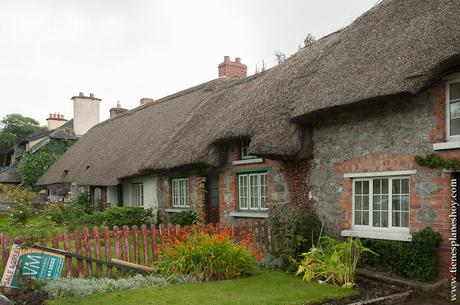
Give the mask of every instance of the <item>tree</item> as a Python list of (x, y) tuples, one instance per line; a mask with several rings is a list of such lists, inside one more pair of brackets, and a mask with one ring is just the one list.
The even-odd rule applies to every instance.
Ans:
[(38, 151), (32, 154), (28, 152), (23, 154), (18, 167), (21, 175), (22, 181), (22, 185), (36, 190), (40, 189), (36, 185), (37, 180), (41, 177), (52, 164), (76, 141), (70, 140), (57, 140), (53, 139), (46, 146), (42, 148)]
[(32, 118), (24, 116), (20, 114), (9, 114), (4, 117), (0, 122), (0, 165), (5, 161), (6, 153), (9, 149), (20, 141), (25, 138), (31, 134), (44, 128), (40, 126), (38, 122)]
[(283, 63), (287, 58), (285, 53), (282, 52), (278, 50), (274, 52), (274, 55), (277, 62), (279, 64)]
[(304, 47), (306, 47), (310, 45), (316, 41), (316, 38), (310, 33), (309, 32), (304, 40)]

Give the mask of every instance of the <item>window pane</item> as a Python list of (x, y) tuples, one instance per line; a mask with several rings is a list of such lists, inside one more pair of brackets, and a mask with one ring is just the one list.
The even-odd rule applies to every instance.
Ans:
[(388, 179), (382, 179), (382, 194), (388, 194)]
[(458, 82), (450, 84), (450, 100), (459, 99), (460, 99), (460, 82)]
[(361, 212), (359, 211), (355, 211), (355, 224), (357, 225), (361, 225), (362, 218), (361, 217)]
[(393, 179), (392, 182), (392, 193), (395, 194), (400, 194), (401, 190), (400, 185), (400, 179)]
[(392, 215), (392, 226), (399, 227), (400, 227), (400, 212), (393, 212)]
[(450, 134), (451, 136), (458, 135), (460, 134), (460, 118), (451, 118), (450, 121)]
[(401, 208), (400, 195), (393, 195), (392, 202), (392, 209), (395, 210), (400, 210)]
[(374, 195), (373, 198), (373, 210), (380, 210), (381, 208), (381, 204), (380, 197), (382, 196), (378, 195)]
[(401, 210), (404, 211), (409, 211), (409, 196), (407, 195), (402, 195), (401, 198)]
[(362, 224), (365, 225), (369, 225), (369, 213), (370, 212), (367, 211), (363, 212), (363, 219)]
[(240, 175), (239, 178), (239, 195), (240, 201), (239, 203), (240, 209), (247, 209), (247, 175)]
[(267, 178), (267, 174), (261, 174), (260, 177), (260, 182), (261, 200), (261, 208), (266, 208), (266, 204), (268, 187)]
[(381, 225), (381, 213), (377, 211), (378, 212), (374, 211), (373, 214), (373, 226), (376, 227), (380, 227)]
[(363, 210), (369, 210), (369, 196), (365, 195), (364, 195), (362, 199), (363, 201)]
[(380, 194), (381, 192), (380, 185), (381, 187), (381, 180), (377, 179), (374, 179), (373, 182), (373, 190), (374, 194)]
[(369, 181), (364, 181), (362, 182), (363, 184), (363, 192), (361, 193), (365, 194), (369, 194)]
[(409, 227), (409, 212), (401, 212), (401, 227)]
[(388, 227), (388, 211), (384, 211), (382, 214), (382, 227)]
[(409, 179), (401, 179), (402, 189), (401, 187), (402, 193), (403, 194), (409, 194)]
[(355, 194), (361, 194), (362, 186), (362, 182), (360, 181), (355, 181)]
[(357, 195), (356, 197), (355, 195), (355, 210), (360, 210), (362, 209), (362, 205), (361, 196)]
[(382, 210), (388, 210), (388, 195), (382, 195), (382, 200), (381, 202)]

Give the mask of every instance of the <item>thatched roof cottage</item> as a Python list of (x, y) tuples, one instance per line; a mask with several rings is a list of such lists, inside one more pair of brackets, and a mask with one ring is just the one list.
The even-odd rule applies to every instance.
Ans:
[[(460, 101), (460, 8), (458, 0), (384, 0), (346, 27), (300, 50), (285, 62), (260, 74), (245, 78), (245, 67), (238, 58), (233, 62), (227, 57), (221, 65), (223, 77), (127, 111), (99, 124), (90, 130), (39, 180), (42, 185), (65, 183), (90, 186), (98, 192), (106, 192), (107, 201), (113, 204), (136, 204), (158, 208), (164, 215), (188, 208), (200, 209), (208, 221), (232, 222), (267, 217), (267, 206), (290, 202), (310, 202), (326, 225), (328, 233), (337, 236), (357, 235), (362, 237), (397, 240), (410, 240), (413, 233), (429, 225), (443, 234), (442, 264), (448, 264), (449, 210), (449, 184), (456, 173), (418, 166), (414, 156), (436, 152), (444, 156), (460, 156), (460, 120), (458, 116)], [(205, 176), (207, 192), (195, 187)]]

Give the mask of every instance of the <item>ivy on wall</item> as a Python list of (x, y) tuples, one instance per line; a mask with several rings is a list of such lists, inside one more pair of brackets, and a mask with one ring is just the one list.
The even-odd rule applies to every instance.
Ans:
[(36, 190), (41, 189), (36, 184), (37, 181), (56, 160), (76, 141), (72, 140), (63, 140), (51, 139), (47, 145), (34, 153), (27, 152), (23, 154), (18, 166), (22, 181), (22, 185)]
[(446, 159), (437, 154), (430, 154), (425, 157), (419, 156), (415, 156), (415, 160), (418, 165), (433, 168), (443, 168), (449, 170), (460, 170), (460, 162), (458, 159), (454, 158), (448, 158)]

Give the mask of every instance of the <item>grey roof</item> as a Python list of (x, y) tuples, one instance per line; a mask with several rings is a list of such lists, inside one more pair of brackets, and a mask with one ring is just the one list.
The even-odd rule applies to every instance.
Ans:
[(21, 183), (21, 179), (20, 175), (15, 166), (11, 166), (1, 170), (0, 171), (0, 183), (12, 183), (16, 184), (17, 183)]

